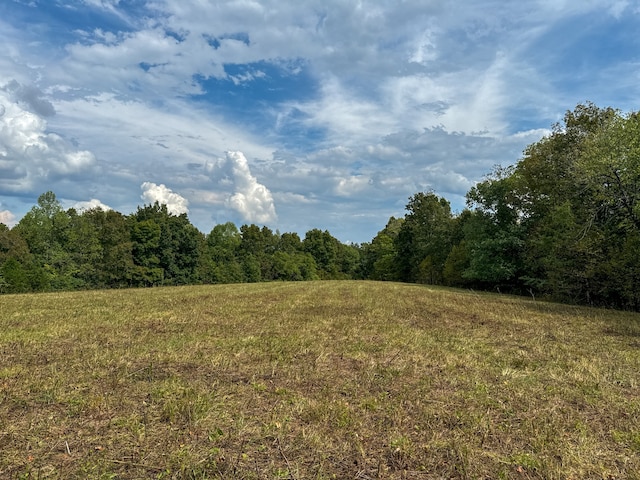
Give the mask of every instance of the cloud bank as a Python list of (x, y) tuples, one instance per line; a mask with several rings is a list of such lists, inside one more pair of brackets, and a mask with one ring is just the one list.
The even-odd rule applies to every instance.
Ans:
[(501, 2), (464, 0), (455, 3), (417, 0), (344, 2), (339, 0), (202, 2), (197, 0), (155, 0), (151, 1), (85, 0), (78, 2), (1, 2), (0, 9), (0, 196), (4, 209), (19, 218), (34, 204), (39, 194), (49, 189), (72, 204), (97, 199), (124, 213), (136, 210), (143, 181), (143, 201), (166, 201), (206, 233), (218, 221), (253, 222), (302, 234), (310, 228), (327, 229), (343, 240), (369, 241), (391, 215), (402, 216), (408, 196), (429, 188), (451, 200), (455, 211), (464, 207), (464, 193), (496, 165), (516, 163), (526, 145), (539, 139), (568, 110), (587, 100), (628, 111), (637, 108), (640, 92), (640, 38), (637, 33), (640, 10), (635, 3), (616, 0), (576, 2)]
[(67, 139), (60, 135), (49, 131), (47, 122), (42, 115), (53, 115), (53, 108), (49, 102), (41, 99), (39, 90), (32, 87), (25, 87), (13, 81), (0, 89), (0, 189), (6, 193), (16, 193), (32, 191), (37, 188), (44, 188), (47, 183), (63, 178), (70, 178), (91, 172), (96, 162), (95, 156), (90, 151), (78, 149)]

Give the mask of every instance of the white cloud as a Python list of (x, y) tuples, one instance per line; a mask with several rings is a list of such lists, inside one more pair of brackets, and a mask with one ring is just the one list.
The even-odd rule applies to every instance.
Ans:
[(112, 210), (112, 208), (97, 199), (92, 199), (88, 201), (82, 201), (74, 203), (72, 207), (78, 211), (84, 211), (94, 209), (100, 209), (106, 211)]
[(350, 197), (361, 193), (369, 187), (374, 182), (369, 177), (361, 175), (358, 176), (352, 175), (347, 177), (338, 179), (335, 189), (335, 193), (340, 196), (346, 197)]
[(343, 85), (337, 77), (329, 77), (324, 79), (320, 99), (302, 103), (291, 103), (287, 106), (291, 112), (303, 112), (307, 119), (303, 121), (309, 126), (314, 127), (324, 128), (330, 131), (332, 140), (339, 144), (349, 144), (362, 141), (370, 141), (398, 128), (401, 123), (399, 118), (391, 115), (386, 107), (371, 99), (359, 97), (356, 91), (351, 91)]
[(3, 107), (0, 117), (0, 188), (12, 192), (25, 192), (44, 187), (47, 182), (63, 176), (67, 177), (89, 172), (95, 164), (95, 157), (91, 152), (77, 149), (71, 142), (56, 133), (49, 131), (47, 121), (36, 113), (28, 110), (14, 100), (5, 89), (0, 89), (0, 103)]
[(50, 101), (42, 97), (45, 95), (38, 88), (32, 85), (22, 85), (14, 79), (6, 84), (2, 89), (14, 98), (12, 98), (13, 100), (27, 106), (27, 109), (40, 116), (44, 117), (48, 117), (55, 114), (55, 110)]
[(232, 176), (234, 188), (234, 192), (227, 200), (228, 205), (234, 210), (241, 214), (244, 220), (248, 222), (267, 224), (275, 221), (277, 217), (272, 195), (268, 188), (258, 182), (256, 178), (252, 175), (246, 158), (242, 152), (237, 151), (235, 152), (231, 151), (226, 153), (227, 168), (229, 169)]
[(140, 187), (143, 191), (141, 197), (144, 201), (152, 204), (156, 202), (166, 205), (169, 213), (175, 215), (179, 215), (184, 213), (188, 213), (188, 200), (183, 197), (179, 194), (174, 192), (163, 184), (158, 185), (151, 182), (144, 182)]
[(228, 208), (240, 214), (244, 221), (261, 224), (270, 224), (277, 220), (277, 216), (272, 193), (265, 185), (261, 184), (251, 172), (248, 161), (242, 152), (234, 151), (228, 151), (223, 158), (218, 158), (208, 163), (206, 169), (211, 178), (216, 183), (216, 187), (222, 191), (229, 192), (224, 203)]
[[(496, 165), (516, 162), (526, 144), (538, 140), (565, 110), (586, 99), (627, 109), (638, 107), (638, 69), (633, 44), (627, 54), (614, 47), (608, 65), (592, 69), (597, 50), (584, 47), (599, 22), (579, 28), (597, 15), (622, 27), (625, 38), (636, 38), (628, 30), (628, 16), (639, 10), (628, 0), (543, 1), (525, 2), (406, 0), (402, 2), (323, 0), (284, 2), (277, 0), (210, 2), (194, 0), (149, 0), (141, 3), (115, 0), (86, 0), (51, 4), (71, 16), (85, 9), (93, 14), (91, 26), (71, 22), (65, 35), (55, 35), (51, 24), (19, 15), (0, 20), (0, 138), (0, 196), (53, 189), (60, 198), (98, 198), (124, 213), (135, 209), (141, 178), (163, 182), (189, 199), (189, 216), (200, 228), (209, 229), (211, 219), (277, 223), (283, 231), (295, 226), (362, 229), (361, 238), (382, 228), (388, 214), (400, 215), (408, 195), (429, 187), (461, 204), (466, 189)], [(564, 61), (586, 58), (588, 81), (562, 69)]]
[(7, 210), (4, 210), (0, 211), (0, 224), (3, 224), (11, 228), (17, 223), (17, 221), (16, 217), (11, 211)]

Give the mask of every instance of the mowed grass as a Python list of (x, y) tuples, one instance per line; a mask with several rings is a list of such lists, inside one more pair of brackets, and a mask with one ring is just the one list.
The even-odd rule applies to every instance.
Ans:
[(0, 478), (121, 479), (235, 479), (536, 479), (640, 479), (640, 315), (559, 305), (511, 297), (392, 283), (338, 281), (211, 286), (0, 296)]

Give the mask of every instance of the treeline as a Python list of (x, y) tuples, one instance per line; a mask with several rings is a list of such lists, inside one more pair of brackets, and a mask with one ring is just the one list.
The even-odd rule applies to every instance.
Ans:
[(321, 279), (368, 279), (426, 283), (521, 294), (569, 302), (640, 310), (640, 113), (626, 113), (585, 103), (566, 113), (563, 123), (555, 125), (550, 135), (529, 146), (516, 166), (497, 169), (467, 193), (467, 209), (454, 215), (447, 200), (427, 191), (411, 196), (404, 218), (392, 218), (371, 242), (360, 245), (342, 244), (327, 231), (312, 229), (302, 239), (295, 233), (276, 233), (265, 227), (228, 223), (215, 226), (208, 235), (199, 232), (184, 215), (171, 215), (163, 204), (145, 205), (129, 216), (114, 211), (90, 210), (81, 213), (62, 209), (53, 192), (44, 193), (29, 213), (12, 230), (0, 224), (0, 292), (9, 293), (77, 289)]
[(467, 193), (468, 208), (454, 217), (447, 201), (430, 193), (414, 194), (407, 206), (407, 215), (402, 219), (392, 219), (366, 248), (364, 276), (375, 279), (431, 283), (544, 297), (560, 301), (640, 310), (640, 139), (640, 114), (636, 112), (625, 115), (611, 108), (602, 109), (587, 103), (567, 113), (562, 124), (555, 125), (551, 134), (528, 147), (518, 164), (508, 168), (499, 168)]
[(232, 223), (217, 225), (206, 236), (191, 224), (185, 213), (177, 216), (169, 213), (165, 205), (156, 204), (139, 207), (136, 212), (128, 216), (112, 210), (93, 209), (80, 213), (73, 209), (63, 210), (54, 193), (48, 192), (39, 197), (38, 202), (12, 230), (0, 224), (0, 291), (11, 293), (41, 291), (81, 289), (138, 287), (208, 283), (234, 283), (279, 280), (302, 280), (356, 278), (359, 256), (359, 247), (342, 244), (326, 231), (310, 230), (302, 240), (296, 233), (275, 233), (266, 227), (245, 224), (239, 229)]

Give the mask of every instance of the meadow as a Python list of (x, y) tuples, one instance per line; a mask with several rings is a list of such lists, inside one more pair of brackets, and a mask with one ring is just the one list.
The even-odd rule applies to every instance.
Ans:
[(569, 306), (507, 296), (406, 284), (357, 281), (319, 281), (95, 291), (0, 296), (0, 478), (33, 479), (640, 479), (640, 314)]

